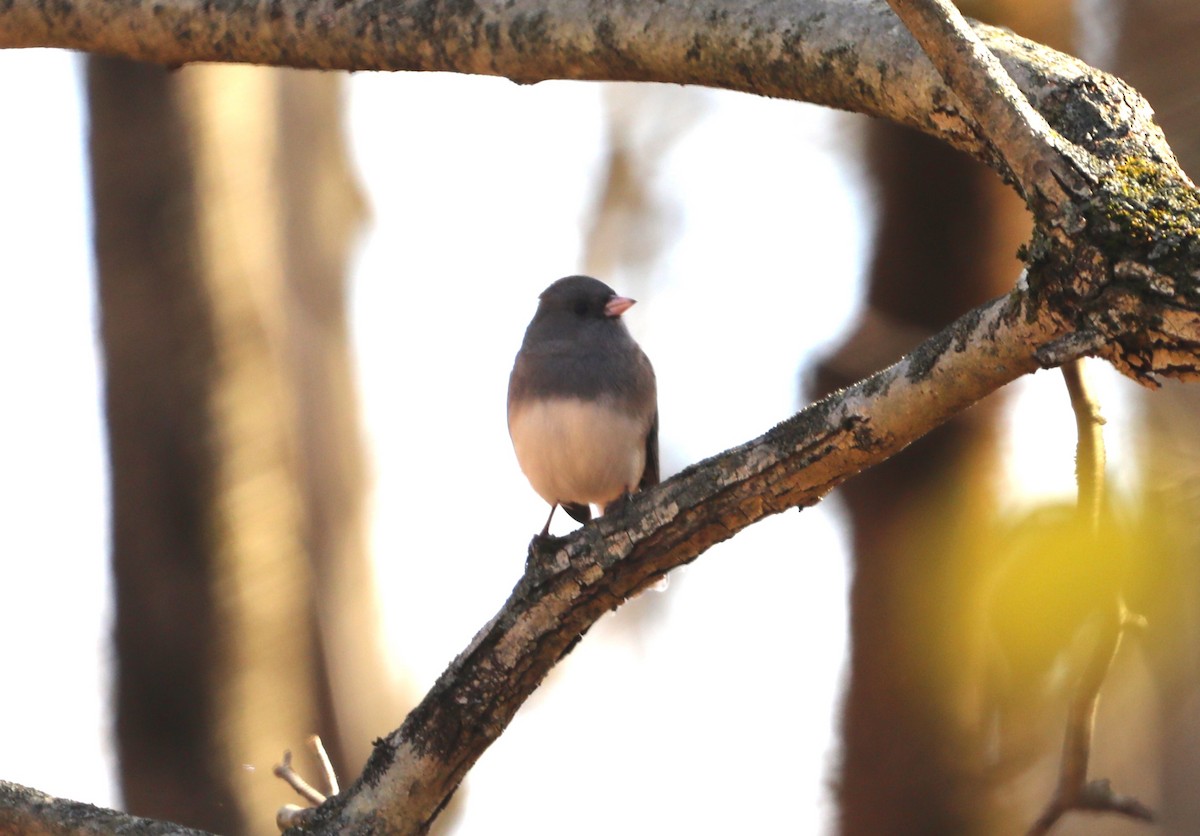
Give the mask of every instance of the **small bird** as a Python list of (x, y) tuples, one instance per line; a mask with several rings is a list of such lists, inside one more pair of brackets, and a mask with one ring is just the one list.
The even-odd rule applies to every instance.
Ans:
[(620, 318), (636, 301), (619, 295), (603, 282), (587, 276), (571, 276), (557, 280), (540, 294), (538, 308), (526, 331), (510, 377), (507, 409), (509, 430), (518, 462), (535, 491), (552, 507), (540, 537), (546, 537), (556, 507), (561, 504), (570, 516), (583, 524), (591, 520), (591, 503), (607, 511), (633, 491), (659, 483), (658, 418), (655, 375), (650, 362)]

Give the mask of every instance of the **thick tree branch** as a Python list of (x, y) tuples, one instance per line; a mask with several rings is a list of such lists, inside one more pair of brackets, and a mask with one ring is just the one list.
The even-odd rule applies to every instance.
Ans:
[[(1150, 383), (1156, 374), (1192, 375), (1187, 356), (1200, 337), (1200, 320), (1186, 309), (1163, 309), (1159, 332), (1139, 344), (1111, 345), (1119, 331), (1087, 308), (1104, 286), (1122, 282), (1161, 299), (1194, 292), (1200, 261), (1200, 201), (1190, 180), (1180, 171), (1145, 101), (1123, 82), (1060, 53), (1001, 30), (938, 14), (931, 0), (896, 0), (900, 9), (927, 10), (918, 29), (969, 105), (946, 85), (893, 12), (874, 0), (666, 0), (654, 3), (577, 0), (517, 0), (502, 4), (424, 0), (293, 0), (208, 2), (204, 0), (79, 0), (5, 0), (0, 3), (0, 47), (60, 46), (171, 64), (212, 60), (348, 69), (437, 70), (505, 76), (525, 83), (554, 78), (652, 81), (697, 84), (817, 103), (885, 118), (922, 130), (978, 157), (1025, 187), (1041, 231), (1030, 252), (1034, 288), (1068, 289), (1073, 297), (1048, 299), (1073, 326), (1069, 346), (1092, 346), (1124, 372)], [(1015, 93), (988, 55), (994, 55), (1022, 95)]]
[(133, 816), (83, 803), (55, 798), (35, 790), (16, 784), (0, 780), (0, 834), (18, 836), (101, 836), (117, 833), (133, 836), (211, 836), (205, 832), (176, 825)]
[[(354, 70), (432, 70), (503, 76), (526, 83), (555, 78), (651, 81), (702, 85), (812, 102), (889, 119), (921, 129), (1002, 167), (971, 114), (946, 86), (893, 13), (875, 0), (807, 0), (803, 2), (704, 0), (591, 2), (587, 0), (516, 0), (507, 4), (421, 0), (296, 0), (208, 2), (204, 0), (82, 0), (68, 4), (47, 0), (7, 0), (0, 4), (0, 47), (56, 46), (174, 65), (203, 60)], [(1123, 121), (1150, 126), (1150, 111), (1127, 86), (1069, 57), (996, 28), (972, 24), (985, 46), (998, 58), (1037, 109), (1060, 111), (1051, 121), (1092, 116), (1064, 111), (1063, 92), (1075, 84), (1089, 84), (1085, 95), (1124, 109)]]

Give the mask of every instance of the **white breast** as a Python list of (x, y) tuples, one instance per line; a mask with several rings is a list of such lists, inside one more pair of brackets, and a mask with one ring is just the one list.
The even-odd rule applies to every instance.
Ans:
[(572, 399), (535, 400), (521, 404), (509, 412), (509, 428), (519, 464), (537, 493), (549, 503), (573, 502), (603, 505), (636, 488), (645, 467), (645, 444), (651, 417), (630, 417), (607, 405)]

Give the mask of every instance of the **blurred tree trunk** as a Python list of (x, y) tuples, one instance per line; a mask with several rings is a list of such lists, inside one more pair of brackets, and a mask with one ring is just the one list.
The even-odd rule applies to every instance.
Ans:
[(635, 295), (650, 290), (657, 264), (682, 225), (680, 208), (657, 192), (653, 185), (667, 156), (699, 121), (708, 106), (710, 93), (701, 89), (666, 87), (629, 83), (607, 83), (602, 86), (607, 135), (606, 158), (599, 191), (586, 230), (583, 255), (584, 271)]
[(355, 735), (360, 758), (372, 729), (388, 729), (396, 717), (372, 718), (361, 702), (336, 713), (362, 722), (339, 729), (334, 721), (329, 670), (337, 672), (336, 687), (367, 694), (385, 691), (380, 682), (358, 688), (349, 674), (365, 666), (345, 640), (350, 631), (368, 654), (375, 648), (374, 606), (362, 541), (361, 458), (344, 318), (343, 266), (362, 207), (341, 152), (337, 77), (243, 67), (190, 67), (176, 72), (117, 60), (91, 58), (88, 71), (93, 189), (112, 484), (117, 672), (115, 707), (123, 793), (127, 810), (229, 834), (265, 830), (290, 792), (271, 776), (270, 766), (313, 731), (335, 741), (340, 730)]
[[(976, 639), (970, 605), (989, 561), (970, 545), (970, 535), (987, 523), (995, 495), (997, 402), (992, 399), (840, 489), (853, 526), (854, 572), (851, 590), (849, 678), (843, 711), (839, 783), (839, 831), (850, 836), (1016, 832), (985, 777), (980, 730), (971, 712)], [(893, 362), (945, 322), (1012, 287), (1020, 269), (1015, 252), (1031, 226), (1021, 201), (986, 168), (926, 137), (888, 123), (872, 122), (867, 129), (867, 153), (879, 211), (865, 311), (852, 334), (817, 370), (818, 395), (841, 387)], [(1012, 27), (1021, 34), (1060, 48), (1069, 47), (1072, 13), (1068, 2), (1014, 1), (959, 3), (968, 15)]]
[[(1161, 392), (1140, 395), (1143, 423), (1144, 530), (1152, 546), (1145, 553), (1147, 584), (1136, 592), (1131, 606), (1148, 618), (1149, 628), (1139, 639), (1147, 649), (1160, 704), (1157, 711), (1162, 832), (1174, 834), (1200, 833), (1200, 797), (1195, 788), (1200, 776), (1200, 715), (1195, 708), (1200, 701), (1200, 526), (1196, 509), (1200, 506), (1200, 442), (1195, 431), (1200, 417), (1200, 393), (1169, 382)], [(1200, 173), (1200, 76), (1195, 69), (1196, 56), (1200, 53), (1200, 5), (1193, 0), (1126, 0), (1116, 3), (1114, 72), (1140, 88), (1152, 106), (1184, 169), (1195, 179)]]
[(296, 400), (299, 483), (305, 517), (302, 531), (315, 576), (318, 623), (340, 752), (341, 774), (356, 775), (371, 751), (371, 741), (398, 723), (406, 709), (388, 677), (375, 580), (366, 539), (365, 470), (354, 362), (350, 346), (345, 275), (356, 233), (366, 212), (349, 160), (342, 123), (345, 76), (282, 71), (277, 78), (281, 138), (278, 148), (286, 243), (283, 251), (287, 280), (289, 373)]

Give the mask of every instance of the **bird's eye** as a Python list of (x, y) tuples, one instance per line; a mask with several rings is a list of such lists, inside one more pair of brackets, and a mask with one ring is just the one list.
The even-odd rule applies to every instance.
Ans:
[(578, 316), (583, 316), (589, 311), (589, 304), (584, 300), (575, 301), (574, 307), (574, 311)]

